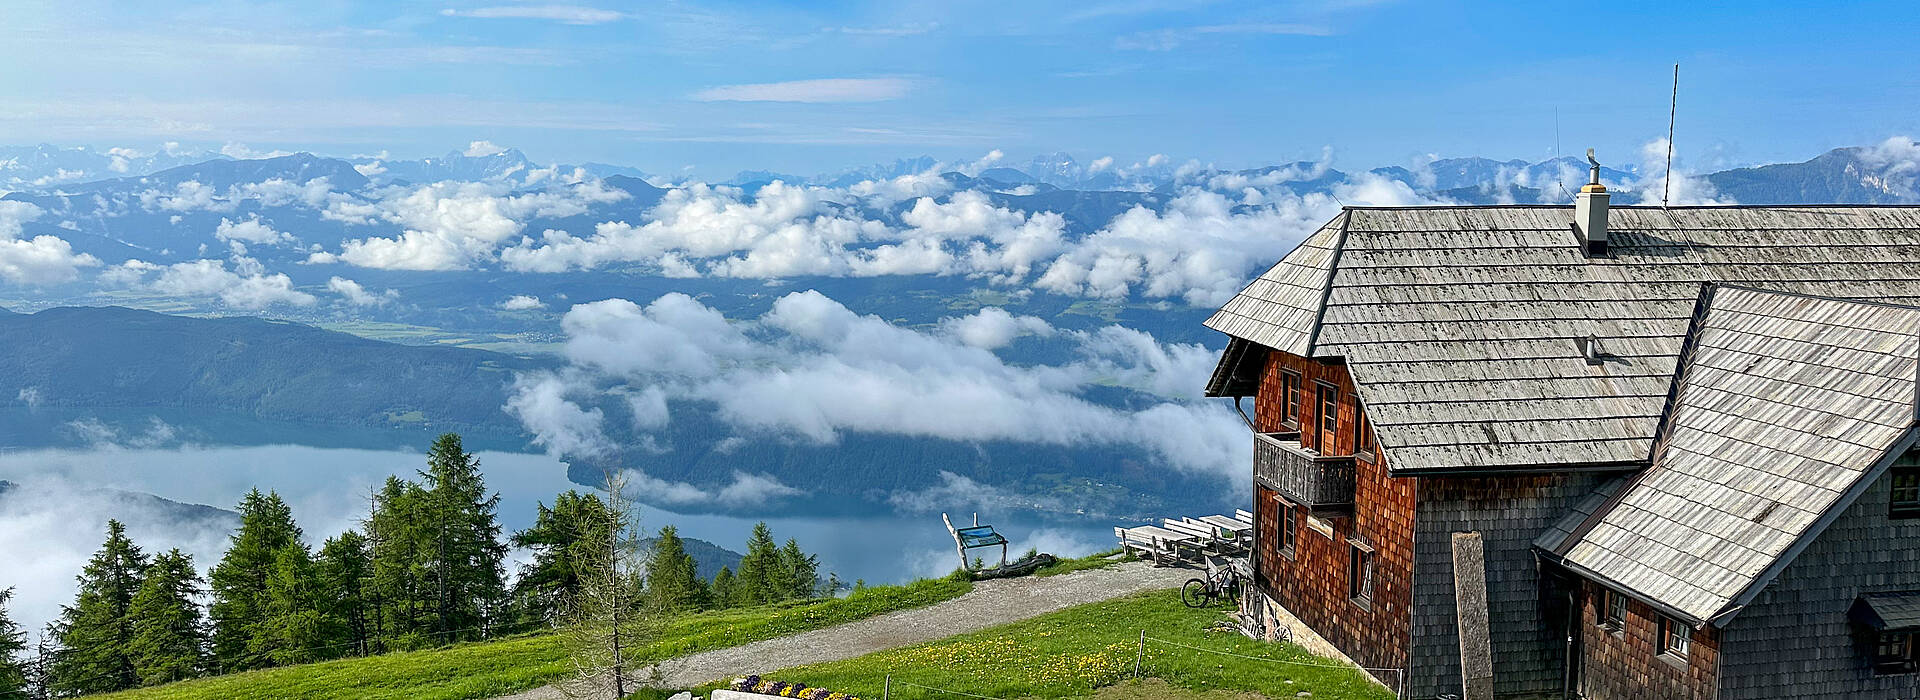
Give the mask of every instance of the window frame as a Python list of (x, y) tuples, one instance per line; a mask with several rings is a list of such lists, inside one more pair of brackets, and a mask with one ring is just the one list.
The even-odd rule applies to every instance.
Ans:
[(1299, 524), (1296, 509), (1292, 504), (1277, 495), (1275, 497), (1279, 512), (1278, 524), (1280, 535), (1277, 545), (1277, 552), (1287, 559), (1292, 560), (1297, 557), (1298, 531)]
[(1282, 369), (1281, 374), (1281, 401), (1282, 405), (1281, 420), (1283, 425), (1299, 430), (1300, 407), (1299, 403), (1302, 397), (1304, 377), (1299, 371)]
[[(1892, 519), (1913, 519), (1920, 518), (1920, 465), (1894, 466), (1889, 471), (1890, 493), (1888, 517)], [(1902, 492), (1906, 492), (1905, 498), (1902, 497)]]
[(1689, 658), (1691, 643), (1691, 628), (1678, 620), (1661, 613), (1658, 617), (1658, 626), (1656, 640), (1656, 650), (1659, 656), (1683, 661)]
[(1349, 564), (1348, 568), (1349, 600), (1362, 608), (1370, 609), (1375, 586), (1375, 552), (1371, 549), (1349, 540)]
[(1357, 458), (1373, 461), (1377, 454), (1375, 447), (1374, 433), (1369, 423), (1366, 408), (1355, 395), (1354, 405), (1356, 409), (1355, 420), (1356, 427), (1353, 453)]
[[(1316, 382), (1316, 423), (1315, 427), (1316, 451), (1323, 456), (1338, 456), (1338, 422), (1342, 392), (1338, 386), (1325, 382)], [(1332, 411), (1326, 410), (1330, 404)]]
[[(1920, 663), (1917, 663), (1916, 635), (1912, 632), (1876, 632), (1871, 642), (1871, 666), (1875, 676), (1912, 674), (1920, 669)], [(1890, 644), (1899, 645), (1899, 650), (1891, 654), (1884, 653)]]
[(1617, 635), (1622, 634), (1624, 629), (1627, 610), (1626, 597), (1622, 594), (1611, 589), (1603, 589), (1600, 626)]

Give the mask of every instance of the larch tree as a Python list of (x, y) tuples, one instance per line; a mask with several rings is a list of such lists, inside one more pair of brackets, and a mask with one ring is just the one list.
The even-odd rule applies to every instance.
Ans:
[(421, 473), (429, 499), (431, 519), (425, 525), (431, 533), (429, 574), (434, 597), (433, 616), (437, 643), (486, 637), (505, 596), (504, 558), (508, 547), (500, 540), (501, 529), (495, 517), (499, 494), (488, 494), (476, 457), (464, 450), (459, 435), (450, 433), (439, 437), (428, 452), (428, 468)]
[(571, 608), (564, 639), (576, 675), (557, 686), (569, 698), (624, 698), (638, 687), (635, 652), (658, 635), (659, 618), (642, 591), (640, 572), (646, 560), (636, 510), (626, 494), (627, 484), (624, 471), (608, 470), (605, 479), (607, 497), (603, 523), (591, 530), (599, 536), (573, 549), (574, 569), (579, 574), (580, 588)]
[(206, 631), (197, 598), (200, 594), (202, 581), (189, 555), (175, 548), (154, 558), (138, 592), (132, 601), (129, 615), (133, 618), (133, 635), (128, 650), (141, 685), (155, 685), (198, 677), (206, 668)]
[(402, 650), (422, 647), (432, 643), (429, 615), (434, 599), (428, 570), (430, 537), (425, 525), (430, 517), (428, 494), (412, 482), (391, 475), (373, 498), (373, 507), (365, 526), (368, 532), (372, 576), (368, 591), (376, 612), (374, 642), (378, 651)]
[(728, 607), (733, 605), (735, 577), (730, 567), (723, 565), (712, 581), (710, 590), (713, 603), (716, 607)]
[(816, 597), (818, 586), (818, 559), (816, 555), (808, 555), (801, 550), (796, 539), (790, 538), (781, 549), (778, 558), (779, 564), (776, 568), (780, 578), (781, 594), (782, 599), (810, 599)]
[(210, 572), (209, 585), (213, 599), (208, 611), (212, 626), (212, 656), (218, 671), (223, 673), (265, 667), (273, 661), (255, 652), (261, 645), (254, 640), (263, 632), (267, 584), (282, 550), (300, 543), (302, 533), (295, 523), (289, 506), (275, 493), (263, 494), (256, 488), (243, 497), (238, 507), (241, 517), (240, 527), (231, 537), (228, 551)]
[(320, 549), (315, 566), (321, 598), (328, 614), (339, 622), (344, 643), (352, 654), (361, 655), (372, 653), (371, 641), (374, 634), (372, 604), (366, 589), (372, 578), (369, 543), (366, 537), (355, 531), (349, 530), (340, 536), (326, 540)]
[(533, 561), (523, 566), (514, 586), (514, 597), (526, 617), (543, 622), (562, 621), (582, 588), (580, 571), (575, 567), (582, 558), (582, 548), (599, 546), (608, 537), (604, 529), (611, 520), (606, 504), (596, 495), (569, 490), (557, 496), (552, 507), (538, 504), (535, 525), (512, 535), (512, 545), (533, 550)]
[(123, 525), (116, 520), (108, 520), (106, 540), (101, 549), (92, 556), (78, 579), (78, 592), (74, 604), (64, 608), (56, 627), (60, 645), (50, 673), (50, 689), (61, 694), (84, 694), (115, 691), (135, 687), (140, 683), (129, 648), (133, 639), (133, 621), (129, 613), (148, 566), (147, 558), (127, 536)]
[(325, 609), (314, 565), (307, 547), (299, 543), (280, 549), (268, 579), (264, 607), (265, 618), (249, 652), (279, 665), (306, 663), (339, 655), (347, 651), (341, 641), (341, 625)]
[(26, 635), (9, 616), (7, 605), (14, 593), (12, 588), (0, 589), (0, 700), (27, 700), (31, 689), (28, 662), (23, 655), (26, 649)]
[(685, 549), (684, 541), (678, 536), (676, 528), (670, 525), (662, 528), (653, 543), (648, 554), (645, 567), (646, 590), (655, 609), (663, 611), (681, 611), (697, 609), (703, 605), (707, 591), (697, 573), (697, 565)]
[(779, 577), (779, 552), (770, 529), (764, 521), (754, 525), (747, 544), (747, 550), (734, 577), (732, 594), (734, 606), (752, 606), (774, 602), (781, 599)]

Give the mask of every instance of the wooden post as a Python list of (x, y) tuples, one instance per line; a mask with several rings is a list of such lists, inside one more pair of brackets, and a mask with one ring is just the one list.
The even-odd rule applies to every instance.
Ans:
[(1494, 685), (1483, 542), (1478, 532), (1455, 532), (1451, 538), (1458, 638), (1463, 685), (1463, 700), (1492, 700)]
[(1139, 679), (1141, 675), (1142, 660), (1144, 655), (1145, 635), (1145, 630), (1141, 629), (1139, 637), (1139, 644), (1136, 657), (1136, 662), (1134, 672), (1134, 678)]

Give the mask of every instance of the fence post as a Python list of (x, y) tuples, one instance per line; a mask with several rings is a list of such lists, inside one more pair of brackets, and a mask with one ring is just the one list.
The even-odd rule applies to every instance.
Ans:
[(1145, 629), (1140, 630), (1139, 644), (1136, 656), (1136, 662), (1134, 672), (1134, 678), (1139, 679), (1141, 675), (1141, 666), (1144, 654), (1145, 636)]
[(885, 684), (883, 688), (883, 696), (882, 700), (890, 700), (891, 678), (891, 674), (887, 674), (885, 678)]

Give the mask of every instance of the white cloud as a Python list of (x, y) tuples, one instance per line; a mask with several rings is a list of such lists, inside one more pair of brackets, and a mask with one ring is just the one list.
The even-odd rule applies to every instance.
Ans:
[(462, 10), (450, 8), (441, 10), (442, 16), (493, 19), (528, 19), (545, 20), (575, 25), (588, 25), (609, 23), (623, 19), (626, 15), (617, 11), (571, 5), (516, 5), (475, 8), (470, 10)]
[(236, 223), (223, 217), (214, 233), (216, 239), (223, 241), (237, 241), (256, 244), (282, 244), (293, 243), (295, 239), (291, 234), (274, 229), (256, 216)]
[(904, 98), (913, 86), (913, 81), (905, 78), (833, 78), (769, 83), (715, 86), (693, 93), (692, 99), (703, 101), (754, 101), (824, 103), (870, 102)]
[(398, 290), (388, 289), (378, 293), (372, 292), (356, 281), (336, 276), (329, 278), (328, 290), (339, 295), (348, 303), (354, 306), (383, 306), (398, 299), (399, 295)]
[(431, 270), (465, 269), (492, 258), (497, 247), (522, 232), (525, 220), (534, 217), (563, 217), (587, 213), (590, 206), (622, 200), (629, 195), (594, 181), (511, 195), (501, 182), (442, 182), (410, 188), (386, 188), (378, 200), (370, 203), (341, 199), (332, 201), (322, 217), (357, 224), (368, 224), (378, 220), (401, 227), (400, 235), (389, 237), (374, 236), (344, 241), (338, 254), (324, 253), (309, 258), (314, 263), (340, 261), (363, 267), (383, 269)]
[(1318, 25), (1294, 23), (1241, 23), (1240, 24), (1212, 25), (1164, 29), (1132, 34), (1115, 39), (1115, 48), (1125, 50), (1170, 51), (1191, 42), (1210, 37), (1276, 35), (1313, 36), (1327, 36), (1332, 33), (1329, 28)]
[(1005, 346), (1021, 335), (1050, 336), (1055, 330), (1046, 320), (1032, 316), (1016, 316), (999, 307), (984, 307), (974, 314), (963, 317), (945, 319), (941, 324), (942, 328), (968, 346), (989, 350), (995, 350)]
[(90, 254), (75, 252), (66, 240), (52, 235), (39, 235), (29, 239), (19, 239), (26, 223), (43, 215), (44, 211), (33, 204), (15, 201), (0, 201), (0, 280), (13, 284), (35, 286), (65, 283), (77, 279), (81, 268), (98, 266), (102, 263)]
[(1736, 203), (1731, 197), (1720, 195), (1706, 177), (1695, 175), (1679, 162), (1673, 167), (1670, 184), (1667, 172), (1668, 141), (1663, 137), (1645, 143), (1641, 150), (1641, 172), (1647, 175), (1629, 184), (1631, 191), (1638, 195), (1639, 204), (1663, 204), (1663, 195), (1668, 203), (1678, 205), (1727, 205)]
[[(238, 255), (231, 270), (222, 260), (203, 259), (163, 266), (136, 260), (126, 262), (116, 268), (111, 278), (122, 283), (139, 285), (150, 291), (183, 297), (217, 298), (226, 305), (237, 309), (260, 310), (274, 305), (311, 306), (318, 300), (312, 295), (295, 289), (290, 278), (283, 273), (269, 273), (258, 260)], [(158, 272), (157, 276), (149, 282), (145, 276), (150, 272)]]
[(221, 147), (219, 153), (235, 159), (245, 160), (264, 159), (281, 157), (294, 154), (294, 152), (276, 149), (268, 151), (257, 151), (242, 143), (230, 142)]
[(529, 295), (514, 295), (498, 304), (498, 308), (509, 311), (523, 311), (541, 309), (545, 306), (538, 297)]
[[(665, 424), (669, 400), (704, 408), (744, 435), (781, 436), (818, 444), (834, 443), (849, 432), (925, 437), (971, 442), (1000, 440), (1053, 445), (1120, 445), (1146, 450), (1176, 468), (1224, 476), (1236, 474), (1247, 446), (1240, 421), (1222, 406), (1193, 401), (1212, 369), (1211, 352), (1197, 345), (1161, 345), (1143, 333), (1118, 328), (1070, 335), (1082, 358), (1059, 365), (1017, 366), (1004, 361), (984, 346), (1002, 346), (1013, 332), (1058, 333), (1042, 320), (992, 310), (940, 323), (935, 331), (910, 330), (855, 312), (815, 291), (782, 296), (756, 321), (734, 323), (684, 294), (668, 294), (645, 306), (618, 299), (575, 306), (563, 320), (569, 371), (523, 375), (510, 408), (544, 444), (563, 453), (572, 445), (599, 455), (609, 448), (596, 396), (623, 395), (639, 429)], [(1115, 385), (1167, 398), (1135, 410), (1094, 403), (1080, 394), (1094, 387)]]
[(468, 157), (487, 157), (503, 153), (508, 149), (486, 140), (478, 140), (470, 143), (462, 154)]

